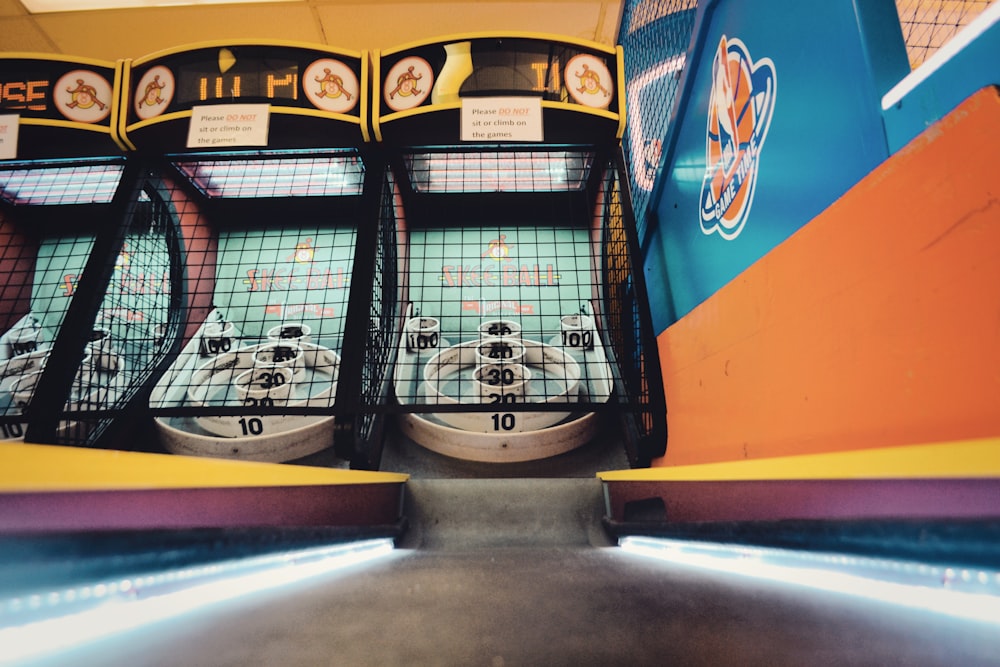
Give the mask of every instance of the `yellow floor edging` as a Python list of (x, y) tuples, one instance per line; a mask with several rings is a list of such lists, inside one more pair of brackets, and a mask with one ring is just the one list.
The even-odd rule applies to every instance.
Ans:
[(974, 440), (896, 447), (702, 464), (601, 472), (596, 475), (605, 482), (618, 481), (739, 481), (762, 480), (935, 478), (1000, 478), (1000, 437)]
[(0, 493), (38, 491), (232, 487), (398, 483), (408, 481), (408, 474), (335, 469), (307, 466), (191, 457), (163, 454), (130, 452), (7, 442), (0, 442)]

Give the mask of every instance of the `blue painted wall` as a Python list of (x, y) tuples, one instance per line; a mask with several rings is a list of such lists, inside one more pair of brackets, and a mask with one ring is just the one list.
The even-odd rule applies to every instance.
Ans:
[[(886, 158), (889, 152), (881, 115), (881, 96), (910, 70), (893, 0), (828, 0), (820, 3), (797, 0), (721, 0), (700, 5), (680, 95), (664, 145), (663, 158), (649, 209), (654, 214), (641, 238), (655, 331), (664, 330), (813, 218)], [(730, 198), (746, 202), (741, 214), (712, 218)], [(725, 152), (721, 167), (709, 153), (713, 142)], [(721, 48), (725, 50), (728, 67), (719, 68)]]

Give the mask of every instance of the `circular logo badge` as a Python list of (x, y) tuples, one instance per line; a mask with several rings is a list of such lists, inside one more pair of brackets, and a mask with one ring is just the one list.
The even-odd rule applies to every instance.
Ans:
[(705, 173), (701, 193), (701, 227), (704, 234), (711, 234), (717, 231), (724, 240), (733, 240), (741, 234), (748, 219), (755, 196), (760, 157), (773, 115), (777, 83), (774, 65), (770, 58), (752, 59), (746, 46), (740, 39), (722, 35), (712, 66), (712, 86), (709, 100), (706, 133)]
[(609, 106), (613, 97), (614, 87), (611, 74), (605, 63), (598, 57), (588, 54), (578, 54), (569, 60), (565, 69), (564, 79), (570, 96), (576, 103), (590, 107), (603, 109)]
[(312, 104), (319, 109), (339, 113), (349, 112), (356, 107), (359, 97), (359, 86), (357, 76), (345, 63), (334, 59), (323, 59), (312, 62), (304, 71), (302, 83), (305, 94)]
[(391, 68), (384, 79), (384, 101), (387, 106), (394, 111), (401, 111), (415, 108), (425, 101), (433, 88), (434, 76), (431, 66), (425, 59), (415, 56), (411, 56), (402, 59)]
[(134, 109), (137, 116), (141, 119), (149, 119), (160, 115), (167, 109), (175, 93), (176, 85), (173, 73), (166, 66), (154, 66), (144, 74), (137, 84), (134, 90)]
[(54, 86), (54, 99), (56, 107), (69, 120), (86, 123), (98, 123), (110, 115), (113, 90), (112, 85), (101, 75), (89, 70), (73, 70), (62, 76)]

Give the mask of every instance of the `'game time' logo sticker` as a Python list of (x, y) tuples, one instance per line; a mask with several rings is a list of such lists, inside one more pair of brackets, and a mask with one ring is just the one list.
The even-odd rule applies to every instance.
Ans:
[(708, 112), (706, 151), (706, 169), (701, 192), (701, 229), (706, 234), (717, 232), (726, 240), (735, 239), (742, 231), (750, 211), (755, 191), (760, 155), (772, 118), (776, 94), (776, 76), (773, 62), (768, 58), (753, 62), (745, 45), (739, 39), (722, 36), (713, 64), (713, 79)]

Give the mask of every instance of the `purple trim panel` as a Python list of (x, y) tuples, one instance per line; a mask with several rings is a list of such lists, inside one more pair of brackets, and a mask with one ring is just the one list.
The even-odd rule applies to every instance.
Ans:
[(37, 532), (71, 530), (157, 529), (181, 529), (211, 527), (279, 527), (389, 525), (397, 522), (401, 515), (402, 483), (320, 485), (279, 487), (241, 487), (6, 493), (0, 495), (0, 532)]
[(947, 518), (1000, 518), (1000, 479), (963, 479), (805, 480), (719, 481), (605, 481), (611, 520), (626, 521), (626, 503), (661, 498), (665, 507), (665, 522), (782, 520), (787, 519)]

